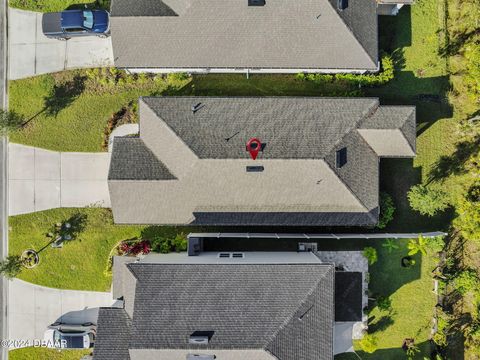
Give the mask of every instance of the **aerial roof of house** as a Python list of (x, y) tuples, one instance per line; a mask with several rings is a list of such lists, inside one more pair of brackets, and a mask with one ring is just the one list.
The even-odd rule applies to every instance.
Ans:
[[(140, 99), (140, 137), (115, 138), (109, 174), (109, 185), (114, 218), (117, 223), (231, 225), (374, 225), (378, 220), (379, 172), (379, 157), (413, 157), (415, 153), (415, 108), (411, 106), (380, 106), (377, 98), (350, 98), (232, 97), (158, 97)], [(251, 159), (245, 145), (251, 137), (262, 141), (262, 148), (256, 160)]]
[[(333, 328), (335, 320), (335, 265), (322, 263), (313, 253), (265, 253), (247, 253), (243, 259), (223, 259), (208, 253), (193, 258), (181, 254), (153, 255), (139, 262), (127, 263), (114, 258), (114, 295), (124, 300), (125, 308), (100, 310), (94, 360), (125, 360), (129, 359), (186, 360), (188, 354), (228, 355), (228, 359), (281, 360), (333, 359)], [(191, 335), (208, 335), (208, 342), (199, 345), (191, 342)], [(355, 321), (362, 320), (356, 314), (340, 321)], [(361, 312), (361, 298), (354, 306)]]
[(111, 30), (115, 63), (116, 67), (141, 68), (202, 69), (206, 68), (231, 69), (292, 69), (296, 71), (314, 69), (373, 71), (378, 69), (377, 3), (373, 0), (339, 1), (335, 0), (168, 0), (113, 0), (111, 7)]

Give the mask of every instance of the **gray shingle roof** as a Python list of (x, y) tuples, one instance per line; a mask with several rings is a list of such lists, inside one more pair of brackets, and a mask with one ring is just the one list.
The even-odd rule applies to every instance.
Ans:
[[(140, 100), (148, 105), (187, 145), (201, 159), (247, 159), (251, 156), (245, 149), (245, 145), (250, 138), (256, 137), (266, 144), (264, 151), (258, 157), (262, 159), (319, 159), (325, 157), (335, 145), (374, 109), (380, 104), (377, 98), (331, 98), (285, 97), (145, 97)], [(193, 114), (191, 107), (199, 102), (203, 106)]]
[(124, 16), (130, 17), (149, 16), (177, 16), (177, 14), (167, 5), (162, 1), (160, 0), (116, 0), (111, 2), (111, 17)]
[(131, 332), (131, 321), (124, 309), (118, 308), (100, 308), (97, 323), (97, 331), (93, 356), (95, 360), (130, 360), (128, 348)]
[(169, 171), (165, 165), (160, 161), (157, 158), (150, 149), (146, 147), (144, 143), (140, 138), (134, 137), (116, 137), (113, 146), (112, 154), (109, 172), (109, 179), (113, 180), (171, 180), (175, 178)]
[[(117, 175), (110, 174), (110, 190), (115, 221), (122, 223), (193, 224), (204, 225), (309, 225), (323, 226), (373, 225), (378, 221), (379, 156), (413, 156), (415, 145), (415, 107), (382, 107), (377, 98), (362, 98), (222, 97), (148, 97), (140, 99), (140, 143), (134, 143), (141, 151), (126, 142), (114, 147), (112, 158), (112, 169), (126, 169), (126, 174), (116, 170)], [(244, 145), (252, 137), (258, 137), (265, 145), (256, 162), (266, 169), (254, 178), (244, 170), (251, 161)], [(337, 151), (346, 148), (347, 162), (343, 167), (337, 167)], [(145, 152), (154, 160), (145, 169), (140, 168), (147, 162)], [(159, 178), (171, 179), (174, 175), (178, 179), (171, 182), (158, 182)], [(146, 180), (141, 182), (116, 181), (121, 179)], [(193, 114), (192, 105), (200, 104), (199, 109)], [(176, 204), (174, 211), (164, 205), (172, 203)], [(296, 192), (300, 180), (302, 193)], [(255, 180), (255, 189), (249, 186)]]
[[(281, 360), (333, 359), (334, 283), (334, 269), (332, 265), (318, 264), (218, 265), (178, 265), (135, 263), (127, 265), (137, 279), (137, 284), (130, 345), (132, 349), (265, 349)], [(189, 335), (195, 331), (215, 331), (209, 343), (204, 346), (188, 344)]]
[(376, 0), (351, 0), (347, 9), (339, 11), (335, 0), (275, 0), (267, 1), (265, 6), (249, 7), (246, 0), (238, 1), (210, 0), (134, 0), (112, 0), (111, 28), (115, 65), (119, 67), (142, 68), (230, 68), (299, 69), (376, 70), (378, 63), (377, 40), (378, 42)]

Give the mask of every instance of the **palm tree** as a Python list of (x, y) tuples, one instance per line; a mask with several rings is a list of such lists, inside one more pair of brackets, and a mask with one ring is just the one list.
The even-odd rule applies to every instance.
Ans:
[(386, 239), (384, 243), (382, 245), (386, 250), (387, 248), (388, 253), (390, 253), (395, 250), (399, 248), (399, 247), (396, 243), (394, 239)]
[(411, 256), (416, 254), (419, 252), (423, 255), (427, 255), (427, 240), (421, 235), (419, 235), (418, 239), (412, 239), (409, 241), (408, 246), (407, 246), (409, 250), (408, 255)]

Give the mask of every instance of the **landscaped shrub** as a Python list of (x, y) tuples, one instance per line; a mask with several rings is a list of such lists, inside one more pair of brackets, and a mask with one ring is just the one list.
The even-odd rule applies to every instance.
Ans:
[(180, 233), (179, 235), (178, 233), (172, 241), (172, 244), (175, 249), (176, 252), (180, 252), (185, 251), (187, 250), (188, 242), (188, 240), (184, 233)]
[(442, 190), (438, 188), (429, 187), (419, 184), (412, 187), (407, 194), (410, 205), (413, 209), (419, 212), (423, 215), (434, 216), (439, 212), (445, 210), (449, 205), (447, 194)]
[(467, 269), (462, 271), (458, 272), (453, 282), (454, 287), (460, 294), (464, 295), (472, 291), (479, 291), (480, 282), (477, 273), (472, 269)]
[(384, 229), (387, 225), (389, 222), (393, 220), (393, 215), (395, 211), (395, 207), (393, 199), (388, 193), (382, 192), (380, 194), (380, 201), (379, 205), (380, 209), (379, 222), (376, 227), (380, 229)]
[(146, 255), (146, 254), (150, 253), (151, 249), (150, 241), (146, 240), (136, 242), (132, 243), (126, 242), (122, 243), (119, 247), (120, 252), (125, 255), (138, 256), (136, 255), (142, 254)]
[(378, 340), (377, 337), (371, 334), (366, 334), (359, 342), (358, 344), (361, 350), (367, 353), (372, 353), (376, 351), (377, 349)]
[(183, 72), (179, 72), (177, 73), (171, 73), (167, 74), (167, 82), (170, 83), (175, 82), (188, 80), (190, 77), (191, 76), (187, 73)]
[(138, 101), (131, 101), (128, 105), (123, 107), (118, 111), (111, 115), (109, 119), (106, 127), (104, 131), (104, 138), (102, 146), (104, 150), (108, 150), (109, 140), (110, 136), (114, 129), (120, 126), (125, 124), (129, 124), (138, 123)]
[(378, 259), (378, 257), (376, 249), (372, 247), (365, 247), (363, 250), (363, 255), (367, 258), (369, 265), (373, 265)]
[(454, 221), (454, 225), (466, 239), (480, 243), (480, 200), (476, 195), (476, 185), (474, 185), (475, 189), (467, 191), (466, 195), (460, 197), (460, 198), (456, 205), (456, 211), (458, 215)]
[(435, 253), (437, 253), (443, 250), (445, 245), (444, 237), (442, 236), (435, 236), (437, 237), (428, 238), (427, 241), (427, 248), (431, 251)]
[(350, 83), (354, 85), (367, 86), (376, 86), (385, 84), (394, 78), (394, 63), (392, 57), (388, 55), (384, 55), (381, 60), (381, 71), (376, 74), (353, 74), (349, 73), (332, 75), (330, 74), (310, 74), (300, 73), (295, 76), (298, 80), (315, 82), (316, 83), (328, 83), (336, 80)]
[(20, 256), (16, 255), (10, 255), (4, 260), (0, 262), (0, 274), (4, 275), (5, 277), (10, 279), (16, 277), (21, 271), (23, 266), (23, 262)]
[(0, 109), (0, 136), (8, 135), (12, 132), (21, 128), (25, 121), (24, 117), (23, 117), (16, 113), (12, 111), (8, 111), (6, 110)]

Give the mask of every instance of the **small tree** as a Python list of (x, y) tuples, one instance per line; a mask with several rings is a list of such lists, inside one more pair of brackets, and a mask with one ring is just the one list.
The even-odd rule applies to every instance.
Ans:
[(178, 233), (172, 241), (172, 244), (177, 252), (186, 251), (187, 249), (188, 242), (187, 238), (184, 233), (180, 233), (179, 235)]
[(392, 306), (392, 302), (390, 298), (389, 297), (380, 296), (377, 300), (377, 306), (379, 310), (384, 311), (388, 311), (390, 310)]
[(386, 248), (389, 254), (390, 253), (393, 251), (398, 249), (399, 247), (394, 239), (386, 239), (384, 243), (382, 243), (382, 247)]
[(378, 257), (376, 249), (372, 247), (365, 247), (363, 251), (363, 255), (367, 258), (369, 265), (373, 265), (378, 259)]
[(421, 184), (419, 184), (412, 187), (409, 191), (407, 195), (411, 207), (415, 210), (419, 212), (423, 215), (434, 216), (439, 212), (445, 210), (449, 206), (447, 194), (442, 190), (438, 188), (427, 187)]
[(377, 349), (378, 340), (377, 340), (376, 336), (375, 336), (371, 334), (367, 334), (359, 341), (359, 345), (361, 349), (361, 350), (367, 353), (372, 353), (376, 351)]
[(409, 250), (408, 255), (411, 256), (416, 254), (419, 252), (423, 255), (427, 255), (427, 243), (426, 239), (422, 236), (421, 235), (416, 239), (410, 239), (410, 240), (407, 246)]
[(380, 208), (379, 223), (377, 224), (377, 228), (382, 229), (386, 227), (389, 222), (393, 220), (393, 215), (395, 211), (395, 207), (393, 199), (388, 193), (382, 192), (380, 194), (380, 205), (379, 203)]
[(5, 277), (10, 279), (15, 277), (18, 276), (21, 271), (23, 266), (23, 262), (20, 256), (16, 255), (12, 255), (10, 256), (9, 256), (4, 260), (0, 262), (0, 273), (4, 275)]
[(0, 136), (4, 136), (8, 135), (12, 132), (21, 128), (25, 121), (24, 117), (14, 112), (0, 109)]

